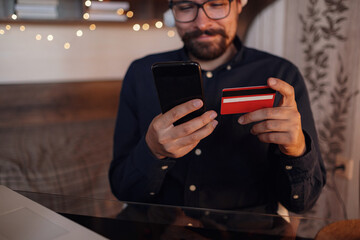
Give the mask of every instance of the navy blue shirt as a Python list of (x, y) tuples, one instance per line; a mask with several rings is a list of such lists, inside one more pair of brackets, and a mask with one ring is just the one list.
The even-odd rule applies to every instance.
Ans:
[[(113, 193), (119, 200), (208, 208), (236, 210), (253, 209), (268, 213), (276, 213), (278, 201), (289, 210), (295, 212), (302, 212), (312, 207), (317, 199), (325, 183), (326, 175), (319, 149), (317, 137), (307, 91), (303, 78), (296, 67), (288, 61), (270, 54), (244, 47), (238, 38), (233, 41), (238, 51), (235, 57), (227, 63), (210, 72), (203, 71), (205, 104), (207, 110), (215, 110), (218, 114), (217, 119), (219, 123), (212, 134), (201, 141), (195, 149), (180, 159), (168, 159), (159, 160), (153, 156), (145, 141), (145, 136), (150, 123), (161, 111), (150, 66), (157, 62), (189, 60), (185, 48), (169, 52), (151, 55), (135, 61), (130, 66), (123, 82), (115, 130), (113, 160), (110, 167), (109, 178)], [(283, 80), (294, 86), (297, 105), (302, 118), (302, 125), (306, 140), (307, 150), (303, 156), (296, 158), (286, 156), (280, 152), (277, 145), (261, 142), (249, 132), (253, 124), (241, 125), (237, 122), (240, 115), (220, 115), (220, 108), (222, 89), (240, 87), (266, 85), (268, 77), (275, 77)], [(277, 93), (275, 99), (275, 107), (279, 102), (282, 96)]]

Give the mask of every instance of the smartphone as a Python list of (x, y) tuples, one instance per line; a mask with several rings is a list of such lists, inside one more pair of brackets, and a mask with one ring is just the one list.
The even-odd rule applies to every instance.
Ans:
[(188, 121), (201, 115), (205, 112), (205, 101), (203, 91), (203, 82), (201, 74), (201, 69), (199, 64), (195, 62), (163, 62), (161, 63), (156, 63), (152, 65), (152, 70), (156, 88), (161, 107), (162, 112), (165, 113), (176, 106), (193, 99), (201, 99), (204, 103), (203, 107), (185, 116), (174, 123), (174, 125), (178, 125)]

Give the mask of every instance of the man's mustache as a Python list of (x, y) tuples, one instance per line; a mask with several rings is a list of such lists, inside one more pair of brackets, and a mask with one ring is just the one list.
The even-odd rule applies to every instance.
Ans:
[(224, 30), (222, 29), (211, 29), (203, 30), (197, 29), (191, 32), (188, 32), (183, 35), (183, 40), (188, 40), (199, 37), (200, 36), (204, 34), (207, 35), (211, 36), (216, 35), (220, 35), (224, 37), (225, 38), (227, 38), (227, 36)]

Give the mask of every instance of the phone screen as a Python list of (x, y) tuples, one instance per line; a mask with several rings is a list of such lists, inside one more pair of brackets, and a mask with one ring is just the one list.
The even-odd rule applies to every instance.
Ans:
[[(201, 99), (204, 101), (202, 84), (201, 70), (199, 64), (195, 62), (167, 62), (165, 63), (157, 63), (152, 66), (153, 73), (156, 87), (162, 111), (164, 113), (178, 105), (193, 99)], [(178, 125), (198, 116), (205, 112), (205, 108), (203, 105), (203, 108), (191, 113), (174, 123), (174, 125)]]

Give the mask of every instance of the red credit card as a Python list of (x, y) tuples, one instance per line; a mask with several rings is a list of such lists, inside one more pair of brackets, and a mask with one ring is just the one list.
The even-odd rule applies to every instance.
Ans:
[(273, 107), (275, 96), (276, 91), (267, 86), (258, 86), (254, 87), (231, 88), (223, 89), (221, 104), (221, 115), (230, 114), (235, 114), (251, 112), (260, 109)]

